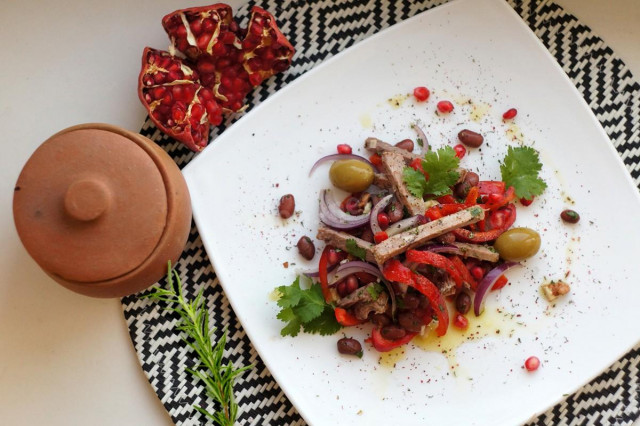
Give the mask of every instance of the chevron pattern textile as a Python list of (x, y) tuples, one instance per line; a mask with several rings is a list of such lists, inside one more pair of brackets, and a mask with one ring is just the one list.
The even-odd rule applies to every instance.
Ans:
[[(608, 134), (636, 184), (640, 186), (640, 87), (626, 66), (605, 43), (588, 28), (553, 2), (528, 0), (508, 0), (510, 4), (546, 46), (576, 86)], [(251, 109), (298, 77), (328, 58), (386, 27), (446, 2), (442, 0), (404, 1), (364, 0), (333, 0), (313, 1), (291, 0), (267, 0), (249, 3), (235, 13), (246, 22), (251, 4), (257, 4), (276, 15), (283, 31), (297, 49), (292, 66), (288, 71), (267, 81), (250, 94), (247, 100)], [(255, 367), (240, 378), (235, 387), (240, 410), (239, 424), (264, 425), (301, 425), (305, 423), (267, 370), (238, 321), (219, 283), (205, 252), (197, 230), (193, 224), (186, 248), (176, 268), (186, 288), (186, 293), (191, 296), (204, 287), (211, 324), (218, 328), (217, 338), (225, 328), (228, 332), (227, 358), (239, 366), (254, 363)], [(131, 338), (146, 376), (175, 423), (179, 425), (199, 425), (207, 422), (192, 406), (199, 405), (211, 411), (216, 409), (200, 383), (185, 372), (185, 367), (194, 366), (198, 357), (184, 344), (176, 330), (178, 318), (148, 299), (139, 299), (143, 293), (122, 298), (123, 309)], [(590, 383), (529, 423), (535, 425), (631, 424), (640, 414), (640, 344)], [(192, 159), (193, 153), (155, 128), (148, 119), (139, 132), (159, 143), (182, 168)], [(235, 119), (231, 118), (212, 131), (212, 143)]]

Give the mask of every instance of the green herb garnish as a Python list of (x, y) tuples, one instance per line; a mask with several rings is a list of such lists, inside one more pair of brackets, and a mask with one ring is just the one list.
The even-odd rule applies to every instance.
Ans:
[[(189, 302), (184, 296), (180, 278), (169, 261), (167, 279), (168, 289), (154, 287), (152, 293), (141, 297), (165, 303), (164, 310), (177, 313), (181, 318), (177, 328), (186, 335), (182, 340), (198, 354), (199, 364), (184, 370), (199, 379), (204, 383), (207, 395), (213, 399), (221, 408), (213, 414), (197, 405), (193, 405), (196, 410), (220, 426), (230, 426), (235, 423), (238, 413), (238, 406), (234, 396), (233, 386), (236, 379), (247, 370), (251, 369), (254, 365), (237, 368), (230, 361), (224, 365), (223, 356), (227, 338), (227, 331), (215, 344), (211, 339), (217, 328), (209, 328), (209, 314), (202, 288), (194, 299)], [(174, 288), (173, 277), (175, 277), (177, 290)]]
[[(422, 162), (422, 167), (425, 173), (420, 172), (410, 167), (403, 168), (403, 179), (410, 193), (416, 197), (421, 198), (427, 194), (437, 197), (447, 194), (451, 192), (451, 187), (456, 183), (459, 178), (459, 174), (457, 170), (459, 163), (459, 159), (456, 155), (452, 147), (448, 146), (426, 153)], [(425, 179), (425, 174), (430, 178)]]
[(350, 254), (364, 261), (366, 257), (366, 250), (363, 248), (357, 245), (355, 239), (347, 239), (346, 244), (346, 251)]
[(281, 336), (290, 336), (294, 337), (298, 335), (302, 326), (304, 332), (313, 334), (330, 335), (335, 333), (342, 328), (335, 318), (333, 306), (325, 302), (320, 284), (316, 283), (312, 283), (309, 289), (302, 289), (300, 286), (300, 276), (298, 276), (292, 284), (288, 286), (282, 286), (275, 288), (280, 296), (277, 302), (281, 309), (276, 317), (287, 324), (281, 331)]
[(530, 147), (512, 147), (510, 146), (504, 159), (500, 166), (502, 178), (507, 187), (513, 186), (517, 197), (529, 200), (538, 195), (542, 194), (547, 185), (538, 175), (542, 165), (539, 160), (539, 155), (537, 151)]
[(379, 284), (377, 283), (375, 284), (366, 288), (371, 297), (373, 301), (377, 300), (380, 294), (383, 290), (383, 287)]

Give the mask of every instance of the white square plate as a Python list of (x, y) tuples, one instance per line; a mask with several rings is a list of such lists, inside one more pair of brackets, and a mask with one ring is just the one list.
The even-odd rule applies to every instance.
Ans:
[[(202, 240), (231, 304), (266, 365), (303, 417), (311, 424), (516, 424), (540, 413), (602, 371), (638, 341), (640, 287), (635, 281), (640, 274), (640, 239), (635, 236), (639, 227), (640, 197), (607, 136), (569, 79), (534, 35), (507, 4), (497, 0), (461, 0), (441, 6), (385, 30), (324, 63), (273, 96), (231, 127), (184, 170), (193, 201), (194, 215)], [(392, 142), (414, 136), (409, 124), (420, 121), (434, 147), (457, 144), (456, 133), (464, 127), (483, 132), (486, 142), (481, 150), (471, 150), (460, 165), (478, 171), (483, 179), (500, 179), (498, 163), (509, 145), (527, 144), (539, 149), (548, 190), (528, 208), (519, 206), (516, 225), (538, 229), (544, 242), (537, 256), (525, 262), (525, 268), (509, 273), (511, 285), (487, 298), (486, 320), (471, 325), (484, 337), (470, 340), (446, 355), (410, 344), (400, 353), (382, 357), (365, 343), (365, 356), (361, 359), (338, 355), (335, 345), (341, 334), (327, 337), (302, 334), (295, 338), (282, 338), (279, 333), (284, 324), (276, 319), (278, 308), (269, 295), (276, 286), (290, 284), (298, 272), (316, 269), (318, 256), (310, 263), (298, 256), (295, 244), (303, 233), (314, 238), (318, 222), (318, 192), (330, 185), (326, 166), (308, 178), (309, 167), (320, 157), (334, 152), (338, 143), (348, 143), (364, 156), (363, 140), (370, 135)], [(552, 306), (540, 297), (539, 286), (547, 280), (565, 278), (572, 286), (571, 294)], [(298, 215), (284, 222), (278, 217), (276, 207), (280, 196), (294, 193)], [(559, 212), (571, 206), (583, 216), (577, 225), (562, 224)], [(422, 84), (433, 90), (427, 103), (417, 103), (407, 94)], [(443, 117), (435, 114), (435, 103), (443, 98), (455, 101), (455, 112)], [(533, 374), (521, 368), (529, 355), (538, 355), (543, 365)], [(501, 112), (516, 106), (520, 112), (513, 125), (502, 121)], [(363, 341), (369, 329), (352, 328), (343, 333)]]

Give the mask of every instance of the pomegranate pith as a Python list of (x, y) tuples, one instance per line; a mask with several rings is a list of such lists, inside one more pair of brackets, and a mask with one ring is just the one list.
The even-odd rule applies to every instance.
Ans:
[[(222, 122), (224, 113), (236, 112), (245, 109), (244, 99), (249, 92), (267, 78), (288, 68), (295, 50), (279, 30), (273, 15), (254, 5), (247, 30), (241, 29), (233, 19), (231, 8), (225, 4), (216, 4), (211, 6), (179, 10), (164, 17), (162, 23), (171, 40), (169, 52), (146, 48), (143, 53), (142, 68), (139, 79), (139, 97), (158, 128), (196, 152), (207, 146), (210, 124), (218, 125)], [(175, 56), (177, 50), (187, 57), (182, 59)]]

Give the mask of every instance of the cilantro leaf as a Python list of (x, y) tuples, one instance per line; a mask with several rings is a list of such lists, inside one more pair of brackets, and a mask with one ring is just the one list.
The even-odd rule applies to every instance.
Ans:
[(538, 175), (542, 165), (539, 160), (539, 156), (537, 151), (530, 147), (509, 147), (507, 154), (500, 166), (502, 178), (507, 187), (513, 186), (517, 197), (519, 198), (530, 199), (535, 196), (542, 194), (547, 185)]
[(378, 299), (379, 296), (383, 289), (381, 285), (376, 283), (375, 285), (367, 287), (367, 291), (371, 297), (374, 301)]
[(326, 305), (321, 314), (313, 320), (308, 322), (303, 325), (305, 332), (313, 334), (328, 335), (332, 335), (339, 331), (342, 327), (337, 321), (335, 317), (334, 310), (330, 305)]
[(451, 192), (451, 187), (457, 182), (459, 175), (457, 169), (459, 165), (459, 159), (455, 154), (454, 148), (447, 146), (434, 151), (430, 151), (426, 153), (422, 162), (422, 167), (424, 171), (430, 178), (426, 179), (424, 174), (409, 167), (405, 167), (403, 171), (403, 179), (410, 193), (415, 196), (421, 198), (425, 195), (439, 196), (447, 194)]
[(281, 331), (281, 336), (286, 336), (288, 335), (294, 337), (298, 335), (302, 324), (293, 311), (292, 308), (285, 308), (278, 313), (277, 318), (284, 322), (288, 323)]
[(300, 277), (297, 277), (291, 285), (287, 286), (281, 286), (276, 289), (280, 296), (277, 302), (278, 306), (282, 308), (276, 317), (286, 323), (285, 327), (281, 331), (281, 335), (294, 337), (299, 334), (301, 327), (308, 333), (319, 333), (323, 335), (332, 334), (338, 331), (341, 327), (336, 321), (332, 305), (325, 302), (320, 284), (316, 283), (311, 284), (310, 288), (304, 290), (300, 286)]
[(355, 240), (356, 239), (347, 239), (346, 244), (346, 251), (350, 254), (362, 260), (365, 260), (366, 256), (366, 250), (363, 248), (358, 246)]

